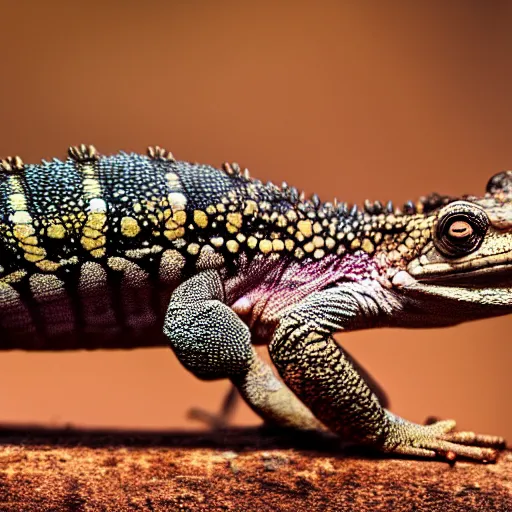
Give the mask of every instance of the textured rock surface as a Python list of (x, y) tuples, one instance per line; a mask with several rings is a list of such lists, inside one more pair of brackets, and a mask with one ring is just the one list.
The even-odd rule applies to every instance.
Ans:
[(484, 465), (458, 461), (453, 468), (445, 463), (376, 458), (366, 454), (343, 451), (330, 439), (300, 435), (290, 432), (279, 433), (252, 429), (231, 430), (211, 433), (158, 432), (154, 433), (1, 428), (0, 433), (0, 511), (108, 511), (159, 510), (309, 511), (323, 510), (358, 511), (512, 511), (512, 455), (504, 453), (497, 465)]

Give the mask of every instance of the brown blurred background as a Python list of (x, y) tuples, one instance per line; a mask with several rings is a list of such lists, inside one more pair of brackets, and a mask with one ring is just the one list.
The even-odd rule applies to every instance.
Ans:
[[(374, 2), (210, 2), (132, 1), (106, 2), (0, 2), (0, 155), (19, 154), (27, 162), (64, 155), (69, 144), (92, 143), (105, 154), (120, 149), (143, 152), (148, 144), (163, 144), (179, 158), (217, 164), (227, 160), (240, 162), (260, 179), (284, 180), (328, 200), (334, 196), (347, 201), (370, 199), (404, 201), (435, 190), (443, 193), (482, 192), (491, 174), (512, 166), (511, 93), (512, 3), (505, 1)], [(185, 418), (187, 409), (197, 405), (215, 412), (229, 383), (201, 383), (181, 368), (168, 348), (118, 352), (32, 353), (0, 353), (0, 421), (133, 428), (199, 428)], [(437, 330), (379, 330), (342, 335), (343, 342), (387, 388), (395, 412), (420, 422), (429, 414), (457, 418), (460, 427), (512, 437), (512, 413), (509, 406), (512, 316)], [(254, 424), (259, 421), (244, 404), (236, 413), (236, 424)]]

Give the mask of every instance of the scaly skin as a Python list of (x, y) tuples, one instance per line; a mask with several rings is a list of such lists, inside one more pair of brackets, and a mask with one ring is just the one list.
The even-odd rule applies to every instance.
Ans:
[[(109, 348), (170, 345), (183, 364), (201, 379), (230, 378), (252, 408), (265, 419), (281, 425), (309, 429), (329, 429), (343, 437), (395, 454), (454, 459), (457, 455), (492, 462), (505, 441), (496, 437), (453, 432), (454, 422), (448, 421), (426, 426), (416, 425), (391, 414), (376, 383), (332, 338), (334, 332), (378, 326), (421, 327), (451, 325), (468, 320), (511, 313), (512, 307), (512, 172), (501, 173), (490, 180), (485, 197), (452, 198), (433, 195), (415, 204), (408, 202), (401, 212), (390, 204), (366, 203), (363, 210), (336, 203), (321, 203), (316, 195), (307, 200), (293, 188), (255, 181), (236, 164), (224, 164), (223, 169), (176, 161), (172, 154), (158, 147), (148, 148), (148, 156), (122, 153), (101, 157), (92, 146), (70, 147), (68, 160), (26, 166), (18, 156), (0, 161), (0, 348), (46, 349)], [(267, 344), (285, 387), (252, 348), (255, 343)]]

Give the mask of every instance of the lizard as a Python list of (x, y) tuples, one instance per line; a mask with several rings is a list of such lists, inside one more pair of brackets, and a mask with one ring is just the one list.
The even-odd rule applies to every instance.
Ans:
[[(387, 326), (436, 327), (512, 313), (512, 170), (492, 176), (483, 195), (453, 197), (433, 194), (399, 208), (376, 201), (353, 207), (339, 201), (322, 202), (316, 194), (308, 198), (292, 186), (260, 182), (234, 162), (218, 167), (176, 160), (172, 153), (158, 146), (149, 147), (146, 155), (122, 152), (103, 156), (91, 145), (70, 146), (67, 158), (26, 165), (18, 155), (0, 160), (0, 349), (37, 350), (101, 349), (170, 346), (180, 362), (200, 380), (229, 379), (254, 411), (267, 422), (296, 429), (329, 431), (344, 439), (396, 456), (451, 460), (461, 457), (493, 463), (506, 443), (501, 437), (456, 431), (452, 419), (421, 426), (393, 414), (376, 382), (333, 338), (334, 333)], [(254, 347), (266, 344), (275, 368), (265, 362)]]

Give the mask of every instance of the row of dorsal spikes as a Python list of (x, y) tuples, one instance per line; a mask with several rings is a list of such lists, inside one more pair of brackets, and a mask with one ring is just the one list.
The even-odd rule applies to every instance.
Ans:
[[(88, 145), (82, 144), (78, 146), (70, 146), (67, 151), (69, 158), (78, 162), (83, 163), (98, 160), (100, 156), (94, 145)], [(25, 166), (23, 161), (20, 156), (16, 155), (17, 156), (9, 156), (0, 160), (0, 171), (9, 174), (15, 174), (21, 172)], [(147, 149), (147, 154), (151, 159), (156, 160), (169, 161), (174, 162), (176, 161), (172, 153), (159, 146), (149, 146)], [(53, 160), (57, 162), (61, 162), (57, 159)], [(47, 163), (44, 159), (42, 163)]]
[[(361, 209), (357, 204), (351, 205), (345, 202), (339, 202), (336, 198), (331, 202), (322, 203), (318, 195), (314, 193), (307, 199), (304, 192), (299, 192), (297, 188), (289, 186), (286, 182), (282, 182), (280, 188), (271, 181), (267, 181), (265, 185), (278, 191), (290, 202), (306, 212), (323, 210), (327, 212), (335, 212), (340, 215), (347, 216), (355, 216), (361, 213), (367, 213), (371, 215), (387, 214), (402, 215), (400, 214), (411, 215), (418, 213), (427, 213), (440, 207), (448, 203), (451, 198), (434, 193), (428, 196), (423, 197), (416, 203), (409, 200), (401, 208), (395, 207), (392, 201), (388, 201), (385, 206), (379, 201), (372, 202), (366, 199)], [(221, 166), (228, 175), (238, 177), (247, 180), (251, 179), (247, 168), (242, 169), (239, 164), (235, 162), (231, 163), (226, 162)], [(261, 183), (261, 180), (253, 179), (254, 182)]]
[[(297, 188), (291, 187), (284, 181), (280, 188), (269, 181), (266, 186), (280, 191), (284, 198), (297, 205), (306, 212), (322, 210), (329, 212), (334, 212), (346, 216), (355, 216), (361, 213), (367, 213), (371, 215), (386, 214), (405, 215), (431, 211), (447, 203), (451, 198), (434, 194), (421, 198), (416, 204), (409, 200), (400, 208), (395, 208), (390, 200), (385, 206), (379, 201), (365, 201), (362, 210), (355, 204), (350, 206), (345, 202), (340, 202), (335, 198), (333, 202), (322, 203), (318, 195), (313, 193), (307, 200), (303, 191), (299, 192)], [(78, 162), (85, 162), (97, 160), (100, 156), (93, 145), (82, 144), (78, 146), (69, 146), (68, 151), (69, 157)], [(24, 169), (24, 163), (18, 155), (0, 160), (0, 170), (8, 174), (19, 173)], [(159, 146), (148, 146), (147, 153), (150, 159), (175, 162), (174, 154)], [(229, 176), (237, 176), (246, 180), (251, 180), (248, 168), (242, 169), (238, 163), (224, 162), (222, 168)]]

